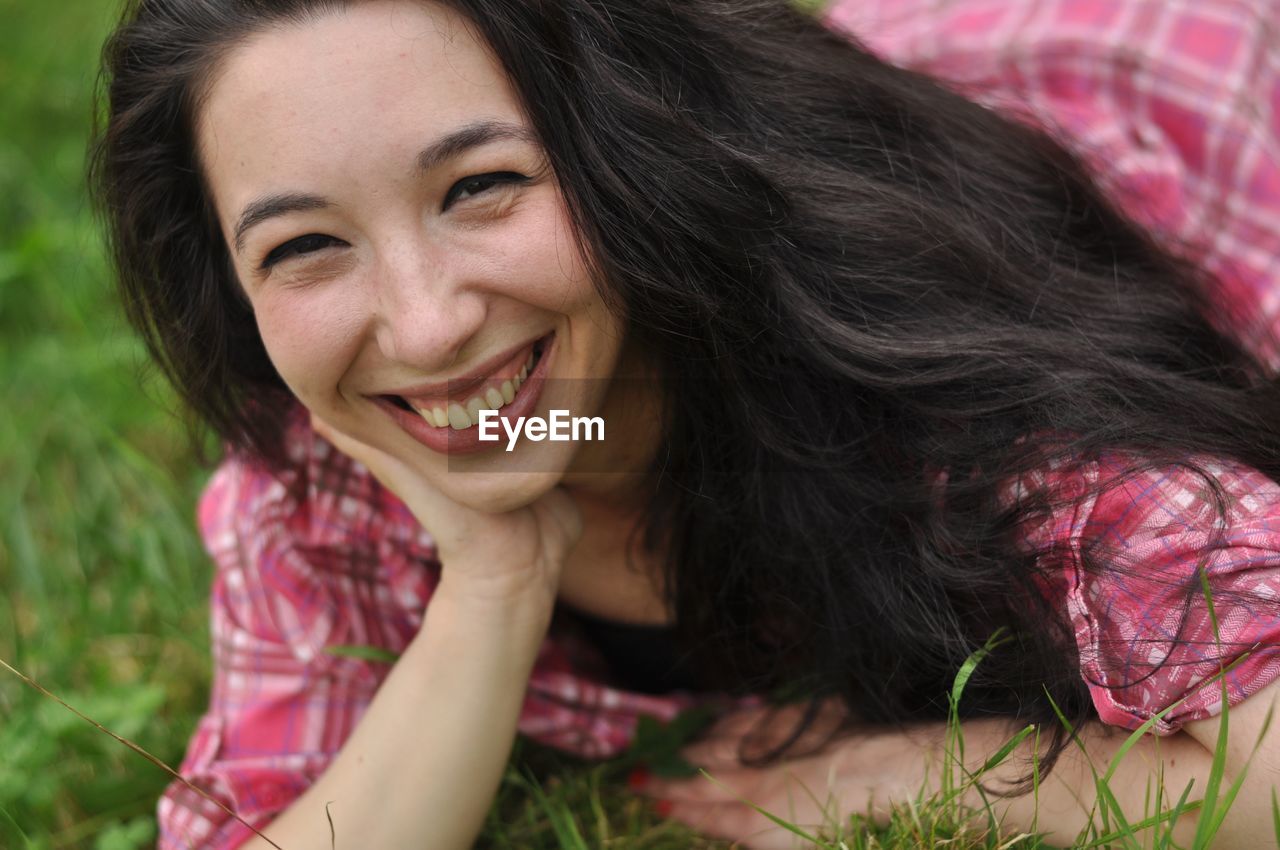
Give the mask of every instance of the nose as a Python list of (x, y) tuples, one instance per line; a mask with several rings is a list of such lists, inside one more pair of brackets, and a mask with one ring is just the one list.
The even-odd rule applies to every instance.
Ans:
[(375, 283), (377, 319), (375, 339), (384, 358), (411, 366), (425, 373), (444, 372), (457, 358), (458, 352), (483, 324), (486, 309), (482, 295), (474, 286), (467, 286), (457, 264), (426, 246), (405, 246), (387, 254), (378, 267)]

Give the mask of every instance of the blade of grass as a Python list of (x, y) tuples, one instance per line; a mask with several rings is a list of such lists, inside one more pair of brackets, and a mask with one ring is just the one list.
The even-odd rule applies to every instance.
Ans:
[(1006, 628), (1002, 626), (994, 630), (983, 646), (971, 654), (963, 663), (954, 678), (949, 699), (951, 716), (958, 721), (958, 707), (963, 691), (977, 667), (992, 651), (1010, 640), (1008, 636), (1003, 635)]
[(609, 820), (604, 808), (601, 796), (599, 781), (600, 775), (598, 771), (593, 771), (590, 776), (588, 787), (588, 806), (595, 820), (598, 846), (607, 846), (610, 839)]
[[(982, 647), (975, 651), (963, 662), (954, 678), (951, 691), (948, 697), (949, 703), (947, 729), (945, 737), (941, 781), (941, 794), (944, 800), (951, 801), (964, 791), (963, 787), (957, 788), (955, 773), (957, 766), (961, 774), (965, 774), (964, 761), (964, 736), (959, 714), (959, 704), (963, 692), (979, 663), (996, 648), (1010, 640), (1005, 634), (1005, 627), (1001, 626), (994, 630)], [(990, 817), (990, 808), (988, 804), (987, 812)]]
[[(1070, 740), (1075, 743), (1083, 755), (1096, 784), (1100, 778), (1091, 757), (1076, 731), (1046, 688), (1046, 696), (1053, 711), (1070, 736)], [(1098, 798), (1095, 798), (1093, 809), (1087, 813), (1089, 817), (1089, 823), (1082, 830), (1082, 834), (1077, 837), (1075, 843), (1079, 844), (1086, 840), (1085, 835), (1091, 831), (1096, 834), (1097, 827), (1094, 823), (1095, 813), (1103, 820), (1102, 829), (1110, 830), (1109, 822), (1105, 810), (1099, 808)]]
[(1273, 784), (1271, 795), (1272, 799), (1272, 805), (1273, 827), (1277, 841), (1277, 845), (1280, 846), (1280, 802), (1277, 798), (1277, 790)]
[(1155, 850), (1168, 850), (1173, 844), (1173, 828), (1184, 811), (1189, 811), (1199, 807), (1198, 802), (1187, 803), (1194, 782), (1188, 782), (1177, 803), (1171, 811), (1168, 822), (1169, 828), (1160, 839)]
[[(1078, 843), (1073, 846), (1073, 850), (1086, 850), (1090, 848), (1109, 845), (1131, 833), (1140, 830), (1158, 826), (1166, 822), (1173, 823), (1174, 809), (1170, 811), (1147, 816), (1141, 820), (1133, 822), (1130, 827), (1130, 833), (1126, 833), (1123, 829), (1097, 837), (1086, 843)], [(1193, 801), (1185, 807), (1188, 811), (1199, 806), (1199, 801)], [(1184, 791), (1183, 801), (1189, 792), (1191, 783)]]
[(1205, 598), (1219, 658), (1221, 706), (1218, 738), (1215, 747), (1214, 754), (1203, 800), (1203, 806), (1196, 823), (1196, 830), (1192, 844), (1192, 848), (1206, 848), (1215, 830), (1214, 823), (1220, 785), (1225, 772), (1226, 750), (1229, 722), (1229, 703), (1225, 672), (1221, 666), (1221, 647), (1219, 626), (1206, 571), (1202, 566), (1198, 571), (1202, 591)]
[(546, 813), (561, 850), (590, 850), (582, 836), (572, 812), (564, 805), (556, 806), (532, 774), (522, 772), (519, 779), (533, 797), (538, 806)]
[(375, 662), (394, 664), (399, 658), (398, 654), (377, 646), (367, 645), (334, 645), (325, 647), (324, 651), (331, 655)]
[(1032, 823), (1030, 831), (1032, 835), (1038, 835), (1039, 792), (1040, 782), (1039, 756), (1040, 732), (1038, 724), (1032, 753), (1033, 811)]
[(277, 850), (283, 850), (274, 842), (268, 838), (223, 803), (179, 774), (161, 760), (132, 741), (122, 737), (113, 732), (67, 703), (24, 674), (0, 658), (0, 665), (18, 677), (28, 685), (96, 728), (140, 755), (201, 796), (214, 804), (248, 828)]
[(14, 831), (20, 836), (24, 844), (28, 848), (32, 846), (31, 840), (12, 816), (6, 809), (0, 807), (0, 813), (11, 826)]
[[(761, 808), (745, 798), (734, 794), (739, 801), (793, 834), (803, 838), (817, 845), (824, 843), (820, 839), (809, 834), (799, 827), (789, 823), (777, 816)], [(732, 792), (728, 787), (705, 770), (700, 768), (699, 773), (725, 790)]]
[(980, 776), (1003, 762), (1013, 750), (1035, 731), (1037, 731), (1037, 727), (1033, 724), (1028, 724), (1011, 738), (986, 760), (978, 770), (975, 776)]
[[(1206, 835), (1206, 842), (1212, 841), (1231, 807), (1247, 775), (1254, 758), (1259, 750), (1272, 722), (1275, 707), (1274, 703), (1268, 710), (1258, 736), (1248, 757), (1223, 798), (1221, 808), (1213, 813), (1212, 822)], [(1222, 750), (1222, 756), (1225, 761), (1225, 740), (1220, 736), (1215, 749), (1215, 761), (1218, 755), (1217, 750)], [(1228, 709), (1226, 702), (1225, 684), (1224, 680), (1224, 692), (1223, 715), (1227, 715)]]

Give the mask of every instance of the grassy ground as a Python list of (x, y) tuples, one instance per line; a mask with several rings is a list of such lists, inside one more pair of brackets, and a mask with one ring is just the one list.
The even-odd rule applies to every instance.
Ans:
[[(0, 0), (0, 215), (0, 360), (4, 365), (4, 416), (0, 416), (0, 549), (0, 657), (31, 675), (66, 700), (170, 764), (176, 764), (208, 694), (206, 597), (210, 566), (193, 531), (192, 505), (206, 474), (192, 462), (171, 414), (171, 396), (149, 374), (140, 348), (120, 318), (82, 186), (82, 160), (96, 55), (114, 4), (85, 0), (47, 4)], [(154, 843), (153, 808), (167, 775), (0, 670), (0, 847), (130, 849)], [(656, 819), (622, 786), (620, 765), (584, 765), (521, 740), (481, 844), (493, 848), (617, 848), (625, 850), (723, 847)], [(943, 836), (906, 817), (886, 831), (846, 836), (845, 847), (930, 847)], [(952, 847), (995, 847), (994, 840), (952, 841)]]
[[(0, 360), (4, 365), (4, 415), (0, 417), (0, 514), (0, 655), (110, 726), (170, 761), (178, 759), (205, 696), (208, 564), (192, 531), (192, 504), (202, 476), (187, 457), (166, 409), (167, 395), (146, 378), (139, 347), (127, 332), (112, 301), (102, 253), (82, 190), (82, 161), (96, 52), (108, 24), (108, 4), (87, 0), (47, 4), (2, 0), (0, 36)], [(159, 771), (4, 673), (0, 677), (0, 847), (16, 847), (19, 827), (36, 847), (141, 847), (152, 836), (151, 811), (165, 780)]]

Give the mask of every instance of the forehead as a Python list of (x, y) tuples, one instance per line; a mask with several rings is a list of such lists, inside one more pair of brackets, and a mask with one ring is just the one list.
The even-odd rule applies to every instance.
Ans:
[(481, 117), (523, 123), (515, 96), (499, 64), (460, 15), (440, 5), (413, 0), (375, 0), (353, 4), (306, 22), (275, 25), (256, 33), (226, 53), (213, 70), (196, 122), (198, 153), (221, 213), (251, 192), (315, 188), (315, 180), (366, 171), (376, 162), (389, 165), (394, 159), (407, 175), (416, 153), (435, 137)]

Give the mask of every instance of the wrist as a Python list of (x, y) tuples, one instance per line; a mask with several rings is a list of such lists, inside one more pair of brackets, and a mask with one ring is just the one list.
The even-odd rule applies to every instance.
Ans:
[[(963, 802), (973, 812), (984, 812), (989, 805), (1002, 823), (1005, 834), (1036, 831), (1054, 846), (1073, 844), (1092, 819), (1097, 793), (1093, 770), (1102, 775), (1128, 734), (1093, 720), (1078, 727), (1079, 745), (1071, 743), (1061, 752), (1052, 770), (1030, 790), (1018, 796), (983, 797), (974, 786), (967, 789)], [(1034, 730), (999, 764), (979, 778), (992, 791), (1008, 791), (1016, 781), (1028, 779), (1047, 748), (1049, 735), (1042, 729), (1038, 739)], [(964, 726), (966, 741), (966, 767), (974, 772), (1023, 728), (1009, 720), (992, 719), (967, 721)], [(1142, 820), (1149, 778), (1140, 755), (1142, 742), (1121, 766), (1120, 773), (1109, 783), (1125, 815), (1135, 821)], [(1141, 775), (1128, 773), (1136, 764), (1142, 767)]]
[(544, 632), (550, 622), (555, 602), (554, 586), (533, 577), (476, 577), (461, 571), (452, 573), (445, 567), (431, 599), (428, 611), (446, 608), (457, 615), (458, 620), (472, 622), (486, 629), (514, 626), (524, 629), (531, 626)]

